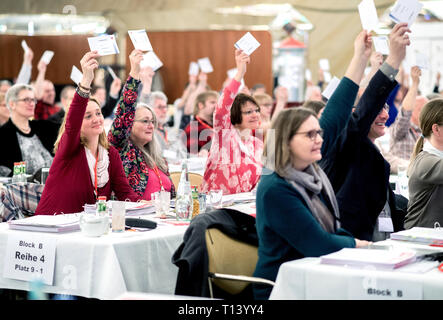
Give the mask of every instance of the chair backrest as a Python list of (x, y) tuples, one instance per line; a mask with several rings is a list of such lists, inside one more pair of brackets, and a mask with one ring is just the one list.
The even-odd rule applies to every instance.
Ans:
[[(203, 176), (199, 174), (195, 173), (188, 173), (188, 176), (190, 181), (191, 187), (195, 186), (200, 187), (201, 184), (203, 180)], [(181, 172), (172, 172), (171, 174), (170, 172), (170, 177), (174, 185), (176, 191), (177, 189), (178, 191), (178, 186), (181, 174)]]
[[(208, 228), (205, 235), (208, 257), (208, 271), (212, 273), (220, 273), (233, 275), (252, 276), (254, 272), (258, 258), (258, 247), (232, 238), (216, 228)], [(227, 280), (215, 279), (212, 281), (221, 289), (232, 295), (240, 294), (245, 289), (248, 284), (247, 282)]]

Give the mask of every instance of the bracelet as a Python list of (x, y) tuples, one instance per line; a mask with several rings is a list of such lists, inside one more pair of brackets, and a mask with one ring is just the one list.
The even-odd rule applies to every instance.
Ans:
[(85, 98), (89, 98), (90, 94), (91, 93), (82, 91), (80, 86), (78, 86), (76, 90), (77, 94), (82, 97)]
[(84, 92), (88, 92), (89, 93), (91, 89), (92, 88), (89, 88), (85, 87), (80, 84), (78, 84), (78, 88), (79, 86)]

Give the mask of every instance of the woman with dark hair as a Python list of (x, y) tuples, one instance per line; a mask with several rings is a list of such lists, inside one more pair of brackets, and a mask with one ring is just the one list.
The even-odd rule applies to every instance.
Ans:
[(89, 98), (90, 86), (94, 77), (94, 70), (99, 67), (96, 60), (99, 56), (96, 51), (86, 53), (80, 62), (83, 76), (60, 129), (58, 138), (55, 144), (55, 157), (48, 176), (42, 196), (35, 213), (37, 215), (50, 215), (64, 213), (74, 213), (83, 211), (83, 204), (94, 204), (99, 196), (105, 196), (109, 200), (113, 191), (118, 199), (122, 201), (126, 200), (137, 201), (139, 198), (131, 188), (126, 178), (118, 152), (114, 147), (109, 146), (103, 126), (104, 120), (98, 101)]
[(223, 93), (215, 110), (213, 123), (214, 133), (204, 175), (202, 186), (203, 193), (212, 190), (223, 190), (224, 195), (251, 191), (256, 185), (260, 177), (262, 166), (260, 158), (263, 150), (263, 141), (255, 136), (260, 125), (260, 108), (257, 103), (251, 96), (241, 93), (237, 94), (241, 80), (246, 72), (246, 67), (251, 58), (240, 50), (235, 50), (235, 57), (237, 68), (237, 73), (228, 86), (224, 88)]
[(409, 181), (409, 199), (407, 213), (404, 224), (406, 229), (414, 227), (424, 227), (433, 228), (436, 222), (443, 226), (443, 117), (443, 99), (435, 99), (427, 103), (423, 108), (419, 117), (420, 128), (422, 133), (415, 146), (408, 171)]
[[(369, 242), (356, 239), (348, 232), (340, 228), (340, 213), (333, 189), (325, 173), (316, 163), (322, 158), (321, 150), (323, 133), (316, 114), (310, 110), (302, 107), (283, 110), (274, 121), (271, 128), (275, 132), (275, 137), (267, 137), (264, 149), (265, 167), (273, 171), (271, 175), (264, 175), (261, 179), (257, 189), (256, 203), (257, 207), (256, 224), (259, 241), (258, 260), (254, 276), (275, 281), (280, 265), (285, 262), (306, 257), (316, 257), (334, 252), (347, 247), (351, 248), (356, 247), (367, 246)], [(267, 299), (272, 288), (261, 288), (255, 287), (254, 294), (256, 299)]]

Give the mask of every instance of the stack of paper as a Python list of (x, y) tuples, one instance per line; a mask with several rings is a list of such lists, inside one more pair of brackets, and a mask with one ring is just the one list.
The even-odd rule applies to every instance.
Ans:
[(80, 230), (79, 217), (74, 214), (64, 214), (52, 216), (46, 215), (39, 215), (23, 219), (17, 220), (12, 220), (8, 222), (10, 229), (18, 230), (35, 231), (44, 232), (59, 233)]
[(323, 264), (344, 265), (356, 267), (364, 267), (371, 266), (380, 269), (394, 269), (410, 263), (414, 262), (416, 258), (416, 252), (408, 249), (400, 250), (379, 250), (351, 248), (345, 248), (341, 250), (327, 255), (321, 256), (321, 263)]
[[(136, 216), (155, 213), (155, 208), (153, 204), (151, 203), (129, 202), (125, 202), (126, 216)], [(108, 207), (112, 212), (112, 201), (108, 201)]]
[(443, 245), (443, 229), (439, 229), (418, 227), (414, 227), (414, 228), (393, 233), (389, 236), (393, 240), (397, 240), (413, 242), (422, 244), (433, 245)]

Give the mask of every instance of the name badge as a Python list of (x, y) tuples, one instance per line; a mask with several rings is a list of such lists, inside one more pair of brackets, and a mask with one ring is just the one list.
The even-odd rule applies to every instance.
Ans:
[(39, 277), (45, 285), (53, 285), (53, 279), (55, 263), (56, 239), (34, 234), (21, 233), (19, 234), (12, 234), (8, 236), (6, 252), (4, 259), (4, 268), (3, 277), (7, 278), (26, 281), (32, 281)]

